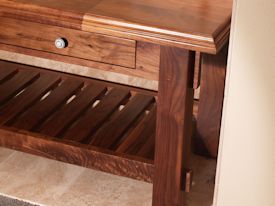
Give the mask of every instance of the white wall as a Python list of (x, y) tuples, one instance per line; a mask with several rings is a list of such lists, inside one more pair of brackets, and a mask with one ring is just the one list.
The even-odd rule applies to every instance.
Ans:
[(237, 0), (234, 5), (233, 20), (229, 61), (223, 121), (222, 127), (220, 153), (219, 157), (217, 181), (215, 200), (215, 205), (220, 206), (275, 206), (275, 0)]

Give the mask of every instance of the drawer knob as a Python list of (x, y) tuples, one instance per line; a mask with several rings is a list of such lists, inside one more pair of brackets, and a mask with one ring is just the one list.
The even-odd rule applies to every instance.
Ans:
[(55, 44), (56, 48), (61, 49), (62, 49), (67, 47), (67, 40), (63, 38), (59, 38), (55, 40)]

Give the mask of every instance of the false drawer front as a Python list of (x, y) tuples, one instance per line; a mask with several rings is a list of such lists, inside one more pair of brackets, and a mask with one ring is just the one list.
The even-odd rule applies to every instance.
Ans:
[(135, 68), (136, 41), (124, 39), (92, 33), (69, 29), (46, 25), (13, 19), (1, 18), (0, 25), (0, 42), (3, 43), (32, 49), (54, 53), (69, 56), (85, 59), (131, 68)]

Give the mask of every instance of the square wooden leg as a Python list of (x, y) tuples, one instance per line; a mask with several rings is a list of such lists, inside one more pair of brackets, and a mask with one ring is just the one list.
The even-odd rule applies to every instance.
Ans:
[(196, 130), (194, 138), (195, 142), (195, 149), (198, 154), (205, 155), (216, 158), (218, 153), (220, 129), (222, 114), (223, 103), (225, 82), (227, 61), (228, 48), (226, 45), (217, 55), (203, 54), (203, 60), (201, 76), (201, 84), (199, 105)]
[(189, 165), (188, 161), (189, 157), (191, 141), (193, 96), (193, 78), (194, 60), (195, 56), (193, 52), (181, 49), (169, 47), (161, 47), (160, 71), (157, 113), (156, 149), (155, 154), (155, 170), (153, 184), (153, 206), (180, 206), (185, 205), (182, 197), (185, 189), (184, 174)]

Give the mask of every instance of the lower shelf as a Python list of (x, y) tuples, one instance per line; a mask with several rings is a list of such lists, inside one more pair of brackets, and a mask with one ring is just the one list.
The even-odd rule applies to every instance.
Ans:
[(154, 156), (154, 151), (156, 112), (156, 104), (154, 95), (142, 90), (133, 90), (129, 88), (81, 77), (0, 61), (0, 145), (6, 147), (74, 164), (136, 179), (151, 182), (154, 170), (153, 160)]

